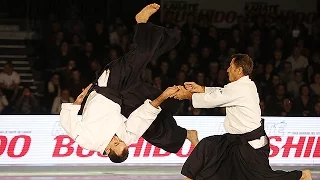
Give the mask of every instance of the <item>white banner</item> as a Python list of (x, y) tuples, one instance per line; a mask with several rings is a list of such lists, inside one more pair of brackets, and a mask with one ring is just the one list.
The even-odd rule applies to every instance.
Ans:
[(254, 17), (261, 14), (265, 15), (269, 15), (273, 17), (276, 15), (281, 15), (284, 21), (290, 16), (298, 17), (303, 20), (303, 22), (307, 24), (311, 24), (315, 19), (317, 15), (317, 0), (309, 0), (305, 1), (297, 0), (224, 0), (220, 1), (212, 0), (162, 0), (162, 20), (169, 16), (176, 22), (180, 22), (181, 23), (185, 22), (189, 13), (193, 14), (196, 18), (196, 22), (200, 20), (202, 16), (207, 16), (210, 23), (220, 28), (227, 28), (235, 24), (238, 16), (250, 17)]
[[(13, 164), (87, 164), (91, 163), (95, 164), (100, 163), (106, 164), (112, 162), (106, 157), (101, 157), (99, 153), (84, 150), (65, 134), (64, 130), (59, 126), (59, 116), (50, 115), (46, 116), (6, 116), (2, 115), (0, 118), (0, 165)], [(302, 117), (296, 118), (274, 117), (265, 117), (265, 128), (271, 142), (270, 161), (271, 164), (320, 164), (320, 123), (319, 118), (308, 118)], [(125, 163), (136, 163), (141, 164), (150, 163), (154, 164), (159, 163), (167, 164), (174, 163), (184, 163), (189, 154), (193, 151), (189, 141), (186, 141), (181, 150), (176, 154), (171, 154), (149, 144), (144, 139), (140, 138), (137, 143), (133, 144), (129, 147), (130, 155)], [(225, 133), (223, 126), (224, 117), (196, 116), (186, 116), (184, 117), (175, 117), (179, 125), (188, 129), (193, 129), (198, 130), (199, 135), (199, 139), (213, 135)]]

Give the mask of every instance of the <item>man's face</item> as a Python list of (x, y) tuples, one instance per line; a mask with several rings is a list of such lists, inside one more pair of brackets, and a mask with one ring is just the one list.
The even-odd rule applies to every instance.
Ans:
[[(122, 154), (123, 150), (128, 149), (128, 147), (119, 137), (115, 136), (114, 136), (111, 141), (110, 144), (110, 150), (113, 150), (118, 156)], [(108, 151), (107, 153), (109, 153)]]
[(234, 59), (233, 58), (228, 69), (227, 70), (229, 78), (229, 81), (232, 82), (236, 81), (239, 74), (240, 74), (241, 70), (241, 68), (237, 68), (234, 63)]
[(277, 60), (281, 60), (282, 58), (282, 52), (276, 51), (278, 52), (274, 52), (274, 58)]
[(3, 70), (6, 74), (10, 75), (13, 71), (12, 67), (10, 65), (6, 64), (4, 66), (4, 70)]
[(301, 73), (297, 73), (296, 72), (295, 77), (296, 82), (301, 82), (302, 80), (302, 74)]

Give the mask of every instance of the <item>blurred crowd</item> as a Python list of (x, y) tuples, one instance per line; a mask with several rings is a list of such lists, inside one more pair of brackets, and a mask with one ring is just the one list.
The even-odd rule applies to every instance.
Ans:
[[(320, 17), (311, 26), (307, 26), (295, 19), (285, 20), (278, 17), (274, 18), (268, 18), (260, 15), (254, 18), (238, 17), (236, 24), (227, 29), (220, 29), (210, 24), (208, 18), (204, 17), (197, 18), (189, 13), (186, 21), (177, 23), (169, 13), (164, 18), (162, 25), (168, 28), (180, 29), (182, 38), (179, 44), (169, 52), (157, 59), (152, 60), (142, 74), (143, 80), (162, 90), (173, 85), (182, 85), (187, 81), (193, 81), (200, 85), (222, 87), (228, 83), (228, 75), (226, 70), (230, 62), (230, 56), (235, 53), (247, 53), (253, 60), (255, 64), (251, 78), (257, 85), (261, 100), (260, 104), (262, 115), (267, 116), (320, 116)], [(53, 16), (43, 25), (45, 28), (43, 40), (43, 47), (38, 51), (42, 56), (35, 66), (43, 71), (43, 79), (45, 83), (45, 91), (44, 98), (36, 98), (26, 86), (21, 95), (17, 95), (16, 90), (20, 83), (19, 76), (8, 63), (0, 75), (1, 88), (0, 95), (0, 111), (16, 114), (59, 114), (62, 103), (74, 101), (81, 91), (85, 87), (97, 77), (105, 64), (122, 56), (125, 52), (129, 51), (135, 28), (125, 24), (120, 18), (116, 18), (112, 24), (106, 24), (98, 20), (93, 26), (89, 26), (79, 18), (77, 13), (73, 12), (67, 21), (62, 21)], [(181, 101), (179, 110), (176, 115), (225, 115), (225, 108), (205, 109), (194, 109), (189, 100)], [(10, 102), (14, 102), (9, 108)]]

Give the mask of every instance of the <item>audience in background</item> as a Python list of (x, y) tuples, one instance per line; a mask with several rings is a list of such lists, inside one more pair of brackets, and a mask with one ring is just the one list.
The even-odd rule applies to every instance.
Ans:
[[(175, 21), (164, 15), (163, 26), (180, 29), (182, 38), (180, 42), (174, 49), (157, 59), (152, 59), (141, 76), (142, 80), (162, 90), (172, 85), (182, 85), (186, 81), (193, 81), (204, 86), (217, 86), (222, 87), (228, 83), (228, 76), (226, 72), (230, 62), (230, 56), (235, 53), (246, 53), (254, 60), (254, 69), (251, 78), (256, 83), (260, 96), (260, 104), (262, 115), (267, 116), (320, 116), (320, 110), (320, 37), (319, 24), (312, 24), (308, 35), (304, 25), (293, 19), (291, 21), (296, 23), (287, 23), (281, 18), (267, 18), (263, 16), (247, 17), (238, 17), (237, 23), (228, 29), (220, 29), (212, 25), (206, 16), (198, 18), (188, 13), (186, 22)], [(47, 108), (43, 113), (59, 114), (61, 102), (73, 102), (84, 87), (98, 76), (105, 65), (130, 51), (133, 33), (133, 28), (123, 22), (118, 16), (113, 23), (107, 24), (102, 21), (97, 21), (91, 25), (81, 20), (78, 12), (75, 8), (70, 14), (69, 19), (65, 21), (56, 18), (52, 19), (50, 29), (44, 32), (45, 55), (40, 60), (45, 72), (49, 72), (50, 79), (46, 83), (46, 93), (43, 101), (37, 101), (27, 87), (15, 105), (14, 112), (26, 114), (37, 112), (37, 103), (42, 102), (39, 106)], [(2, 91), (0, 98), (0, 112), (6, 106), (5, 97), (11, 102), (15, 100), (20, 81), (19, 74), (12, 70), (12, 64), (6, 64), (0, 75), (0, 84)], [(176, 115), (225, 115), (225, 109), (221, 108), (210, 110), (192, 108), (189, 101), (181, 101), (179, 109)], [(294, 38), (292, 29), (300, 27), (300, 36)]]

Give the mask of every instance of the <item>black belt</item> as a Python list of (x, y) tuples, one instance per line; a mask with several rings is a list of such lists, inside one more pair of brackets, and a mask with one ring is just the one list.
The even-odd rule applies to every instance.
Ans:
[(135, 107), (134, 104), (136, 103), (134, 99), (128, 98), (126, 96), (128, 93), (140, 85), (141, 85), (142, 82), (138, 82), (132, 85), (128, 88), (121, 91), (118, 91), (108, 87), (101, 87), (97, 85), (92, 85), (94, 86), (93, 89), (94, 90), (98, 93), (102, 95), (116, 103), (120, 105), (120, 106), (125, 105), (133, 107)]

